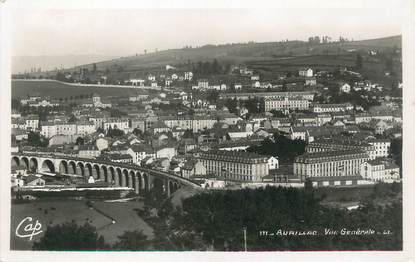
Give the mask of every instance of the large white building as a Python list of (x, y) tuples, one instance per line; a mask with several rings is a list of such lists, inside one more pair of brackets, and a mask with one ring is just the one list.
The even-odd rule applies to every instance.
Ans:
[(41, 125), (40, 133), (47, 138), (49, 138), (56, 135), (65, 135), (69, 136), (74, 135), (80, 135), (82, 136), (94, 133), (96, 130), (95, 125), (91, 122), (80, 122), (76, 123), (58, 122), (42, 122)]
[(300, 69), (299, 72), (299, 76), (304, 77), (313, 77), (313, 70), (310, 68), (302, 68), (304, 69)]
[(38, 130), (39, 128), (39, 116), (35, 115), (29, 115), (24, 118), (26, 129), (33, 130)]
[(386, 159), (379, 158), (374, 160), (364, 162), (360, 166), (360, 174), (364, 179), (379, 182), (388, 182), (399, 181), (400, 179), (399, 171), (399, 167), (390, 160)]
[(155, 158), (155, 154), (153, 149), (149, 146), (145, 144), (137, 144), (139, 145), (134, 145), (128, 149), (127, 150), (127, 154), (131, 155), (132, 159), (133, 159), (133, 163), (138, 164), (140, 164), (142, 160), (148, 157), (150, 157)]
[(129, 121), (128, 119), (116, 118), (107, 118), (103, 123), (103, 127), (104, 131), (108, 131), (108, 130), (111, 126), (111, 129), (118, 129), (123, 131), (126, 132), (129, 130)]
[(211, 174), (217, 177), (232, 180), (244, 182), (262, 182), (262, 178), (269, 174), (268, 157), (244, 152), (226, 151), (208, 151), (200, 154), (200, 159), (202, 163), (206, 168), (207, 174)]
[(76, 133), (80, 135), (86, 135), (91, 134), (96, 132), (96, 129), (94, 123), (90, 122), (80, 122), (76, 124), (76, 129), (77, 129)]
[(265, 111), (268, 112), (274, 109), (275, 110), (306, 110), (309, 108), (310, 102), (306, 99), (301, 98), (297, 98), (285, 97), (286, 98), (270, 99), (265, 99)]
[(191, 72), (184, 72), (184, 79), (186, 80), (190, 80), (188, 81), (192, 80), (193, 76), (193, 73)]
[(129, 81), (132, 85), (133, 86), (140, 87), (144, 87), (145, 83), (145, 80), (143, 79), (130, 79)]
[(388, 157), (391, 144), (390, 140), (386, 139), (370, 139), (366, 141), (366, 142), (374, 147), (374, 158), (387, 157)]
[(336, 112), (341, 112), (346, 111), (353, 110), (353, 105), (348, 103), (344, 103), (346, 104), (315, 104), (312, 106), (314, 114), (315, 113), (319, 113)]
[(198, 116), (172, 117), (168, 116), (170, 117), (164, 117), (160, 119), (171, 129), (175, 128), (176, 127), (186, 130), (190, 130), (194, 132), (195, 133), (202, 130), (207, 129), (211, 129), (213, 126), (217, 121), (216, 119), (206, 116)]
[(61, 122), (57, 123), (49, 122), (43, 122), (45, 123), (41, 123), (41, 135), (45, 136), (47, 138), (51, 137), (55, 135), (73, 135), (77, 134), (77, 128), (75, 123), (65, 123)]
[(369, 159), (369, 155), (365, 152), (360, 150), (345, 150), (343, 151), (330, 151), (304, 154), (295, 158), (294, 165), (294, 175), (298, 176), (304, 182), (306, 178), (321, 177), (355, 176), (360, 174), (360, 165)]

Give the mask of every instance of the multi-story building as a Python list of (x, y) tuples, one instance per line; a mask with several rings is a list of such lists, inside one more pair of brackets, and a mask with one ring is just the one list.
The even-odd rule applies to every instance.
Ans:
[(304, 77), (313, 77), (313, 70), (310, 68), (303, 68), (299, 70), (299, 76)]
[(56, 127), (54, 123), (50, 122), (42, 122), (41, 125), (41, 132), (40, 130), (41, 135), (47, 138), (51, 137), (57, 134), (56, 129)]
[(372, 120), (372, 116), (370, 114), (364, 113), (360, 113), (362, 114), (356, 114), (354, 117), (356, 125), (357, 124), (364, 123), (368, 123)]
[(360, 175), (360, 165), (369, 159), (369, 155), (365, 152), (360, 150), (345, 150), (343, 151), (331, 151), (312, 153), (306, 153), (295, 158), (294, 163), (294, 175), (298, 176), (304, 182), (306, 178), (321, 177), (329, 177), (352, 176)]
[(111, 129), (118, 129), (124, 131), (124, 132), (128, 130), (129, 128), (129, 121), (128, 119), (118, 118), (107, 118), (103, 123), (103, 128), (106, 132), (111, 126)]
[(335, 112), (339, 112), (353, 110), (353, 105), (349, 103), (344, 103), (346, 104), (314, 104), (312, 107), (314, 113), (320, 113)]
[(133, 130), (137, 128), (138, 129), (142, 131), (143, 132), (145, 132), (146, 131), (145, 118), (135, 118), (130, 120), (131, 124), (132, 125), (130, 125)]
[(201, 130), (205, 129), (209, 129), (213, 127), (213, 126), (217, 121), (217, 120), (208, 116), (189, 116), (181, 117), (173, 116), (175, 117), (169, 116), (165, 117), (162, 117), (161, 120), (171, 129), (175, 128), (176, 127), (186, 130), (191, 130), (195, 133)]
[(244, 100), (248, 100), (255, 97), (262, 98), (286, 98), (284, 97), (299, 98), (306, 99), (310, 101), (313, 101), (315, 93), (316, 92), (310, 91), (289, 91), (285, 92), (263, 92), (237, 93), (222, 93), (219, 95), (220, 99), (231, 99)]
[(318, 139), (308, 144), (306, 148), (306, 152), (310, 153), (323, 152), (332, 151), (355, 150), (360, 150), (366, 152), (371, 160), (376, 158), (376, 151), (375, 146), (369, 143), (365, 142), (348, 139)]
[(324, 113), (322, 114), (318, 114), (316, 117), (317, 125), (320, 126), (321, 126), (331, 121), (332, 120), (332, 116), (330, 114)]
[(44, 137), (49, 138), (53, 136), (58, 134), (61, 135), (73, 135), (77, 134), (77, 127), (75, 123), (57, 122), (53, 122), (47, 121), (49, 122), (42, 122), (41, 125), (41, 135), (46, 136)]
[(382, 157), (387, 157), (389, 154), (391, 144), (390, 140), (386, 139), (369, 139), (365, 141), (374, 147), (374, 157), (370, 159), (372, 159)]
[(237, 181), (246, 182), (261, 182), (263, 177), (267, 176), (269, 174), (268, 157), (250, 153), (229, 151), (218, 151), (208, 151), (200, 154), (200, 159), (202, 163), (206, 168), (208, 174), (212, 174), (220, 178)]
[(91, 134), (95, 132), (96, 132), (95, 124), (91, 122), (80, 122), (76, 123), (76, 133), (79, 135), (86, 135)]
[(77, 134), (77, 125), (74, 123), (64, 123), (63, 122), (55, 124), (56, 128), (56, 130), (57, 134), (68, 135), (73, 135)]
[(95, 145), (83, 145), (79, 146), (78, 156), (81, 158), (94, 158), (98, 157), (101, 153)]
[(198, 89), (200, 89), (205, 90), (209, 88), (209, 84), (208, 80), (204, 79), (199, 79), (198, 82)]
[(360, 174), (364, 179), (379, 182), (387, 182), (398, 181), (400, 178), (399, 171), (399, 167), (395, 164), (394, 164), (392, 160), (379, 158), (374, 160), (373, 160), (362, 163), (360, 167)]
[(141, 161), (147, 157), (151, 157), (155, 158), (155, 153), (153, 149), (151, 146), (144, 144), (137, 144), (139, 145), (134, 145), (127, 150), (127, 154), (131, 155), (134, 164), (140, 164)]
[(186, 80), (190, 80), (188, 81), (192, 80), (193, 76), (193, 73), (191, 72), (184, 72), (184, 79)]
[(309, 107), (310, 102), (306, 99), (301, 98), (297, 98), (285, 97), (286, 98), (270, 99), (265, 99), (265, 111), (268, 112), (272, 110), (307, 110)]
[(308, 86), (315, 86), (317, 85), (317, 81), (315, 77), (306, 77), (305, 80), (305, 85)]
[(26, 129), (33, 130), (38, 130), (39, 126), (39, 116), (35, 115), (29, 115), (23, 119), (25, 119), (25, 121)]
[(68, 136), (75, 135), (80, 135), (82, 136), (94, 133), (96, 130), (95, 125), (91, 122), (85, 122), (69, 123), (60, 121), (56, 122), (50, 121), (46, 121), (48, 122), (42, 122), (41, 125), (40, 133), (47, 138), (49, 138), (56, 135), (64, 135)]

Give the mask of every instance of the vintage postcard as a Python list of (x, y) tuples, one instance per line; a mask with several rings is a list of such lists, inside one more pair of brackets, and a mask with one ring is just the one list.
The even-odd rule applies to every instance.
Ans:
[[(410, 74), (414, 56), (411, 52), (414, 6), (410, 1), (337, 5), (324, 0), (314, 6), (300, 0), (298, 5), (279, 6), (274, 3), (221, 5), (193, 4), (178, 0), (176, 5), (106, 1), (101, 7), (92, 2), (32, 3), (2, 2), (1, 52), (2, 110), (6, 111), (2, 125), (2, 220), (1, 261), (44, 261), (51, 255), (55, 260), (78, 259), (153, 259), (159, 256), (186, 259), (223, 259), (229, 255), (236, 259), (261, 258), (310, 260), (317, 254), (331, 261), (349, 260), (408, 261), (414, 248), (412, 205), (411, 132), (413, 117)], [(184, 258), (191, 250), (195, 257)]]

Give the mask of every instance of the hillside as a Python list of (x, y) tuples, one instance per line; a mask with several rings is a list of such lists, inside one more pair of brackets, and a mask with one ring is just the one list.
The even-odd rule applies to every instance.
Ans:
[(363, 47), (363, 46), (367, 47), (376, 48), (401, 48), (402, 46), (402, 36), (398, 35), (399, 36), (394, 36), (382, 38), (366, 40), (351, 42), (350, 45), (353, 46), (359, 46)]
[[(375, 49), (382, 51), (388, 51), (392, 50), (396, 47), (401, 49), (401, 36), (393, 36), (384, 38), (347, 42), (341, 43), (335, 42), (324, 44), (310, 44), (307, 42), (299, 41), (255, 43), (255, 42), (240, 44), (210, 45), (194, 48), (171, 49), (142, 55), (138, 55), (113, 59), (96, 63), (97, 71), (116, 73), (132, 73), (137, 72), (139, 74), (146, 70), (163, 69), (166, 64), (173, 65), (185, 70), (191, 69), (188, 63), (195, 63), (202, 61), (217, 59), (219, 61), (225, 61), (231, 63), (241, 63), (252, 62), (260, 60), (277, 60), (288, 57), (309, 55), (347, 55), (348, 52), (357, 50), (364, 51)], [(92, 71), (93, 64), (86, 64), (68, 69), (68, 71), (79, 71), (80, 68), (87, 68)], [(53, 75), (57, 73), (50, 70), (49, 74)]]

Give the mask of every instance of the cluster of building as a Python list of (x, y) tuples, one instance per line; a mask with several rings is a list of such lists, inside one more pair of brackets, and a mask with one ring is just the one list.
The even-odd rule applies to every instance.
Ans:
[(332, 138), (330, 139), (317, 140), (308, 144), (306, 149), (306, 153), (297, 157), (294, 162), (294, 174), (298, 176), (302, 181), (309, 179), (318, 185), (332, 185), (367, 184), (367, 181), (378, 182), (389, 182), (400, 181), (400, 176), (399, 167), (395, 164), (393, 160), (388, 158), (390, 151), (391, 142), (386, 139), (378, 139), (370, 138), (359, 141), (352, 139), (340, 139)]
[[(83, 100), (68, 113), (57, 109), (40, 120), (38, 115), (29, 114), (22, 116), (19, 111), (12, 114), (13, 151), (35, 152), (39, 154), (53, 154), (87, 158), (95, 158), (107, 161), (132, 164), (156, 169), (199, 182), (206, 187), (222, 187), (229, 183), (302, 183), (310, 178), (315, 185), (330, 186), (353, 185), (401, 180), (399, 169), (390, 158), (391, 139), (402, 135), (402, 114), (400, 104), (392, 99), (382, 99), (380, 107), (366, 111), (353, 103), (330, 104), (313, 101), (322, 91), (312, 88), (322, 73), (315, 74), (311, 68), (300, 69), (297, 76), (307, 85), (303, 90), (279, 91), (241, 92), (243, 84), (235, 83), (231, 92), (227, 83), (212, 84), (206, 79), (198, 79), (196, 85), (185, 88), (172, 88), (156, 92), (140, 92), (135, 95), (114, 98), (105, 102), (97, 93)], [(248, 153), (248, 149), (266, 139), (272, 139), (277, 132), (292, 140), (303, 140), (306, 144), (306, 152), (290, 163), (281, 166), (277, 156)], [(128, 83), (141, 88), (162, 81), (174, 83), (193, 80), (193, 72), (180, 73), (170, 66), (166, 70), (169, 74), (150, 74), (144, 79), (130, 79)], [(246, 67), (239, 67), (237, 72), (256, 88), (261, 77)], [(244, 102), (253, 98), (264, 99), (262, 113), (252, 113), (244, 106)], [(29, 132), (35, 132), (48, 141), (48, 147), (29, 147), (28, 139)], [(47, 104), (48, 99), (39, 96), (21, 100), (21, 105), (56, 106), (55, 102)], [(221, 91), (217, 102), (208, 101), (204, 89)], [(235, 100), (238, 105), (232, 112), (221, 101)], [(350, 84), (342, 83), (340, 91), (349, 92)]]
[[(124, 83), (132, 86), (136, 88), (155, 87), (155, 88), (163, 86), (164, 87), (169, 87), (176, 83), (180, 83), (186, 81), (191, 81), (193, 78), (193, 72), (190, 71), (182, 72), (177, 71), (174, 67), (167, 65), (166, 68), (166, 72), (162, 72), (158, 74), (154, 74), (152, 73), (148, 74), (145, 78), (131, 78)], [(173, 73), (169, 73), (170, 71), (174, 71)]]

